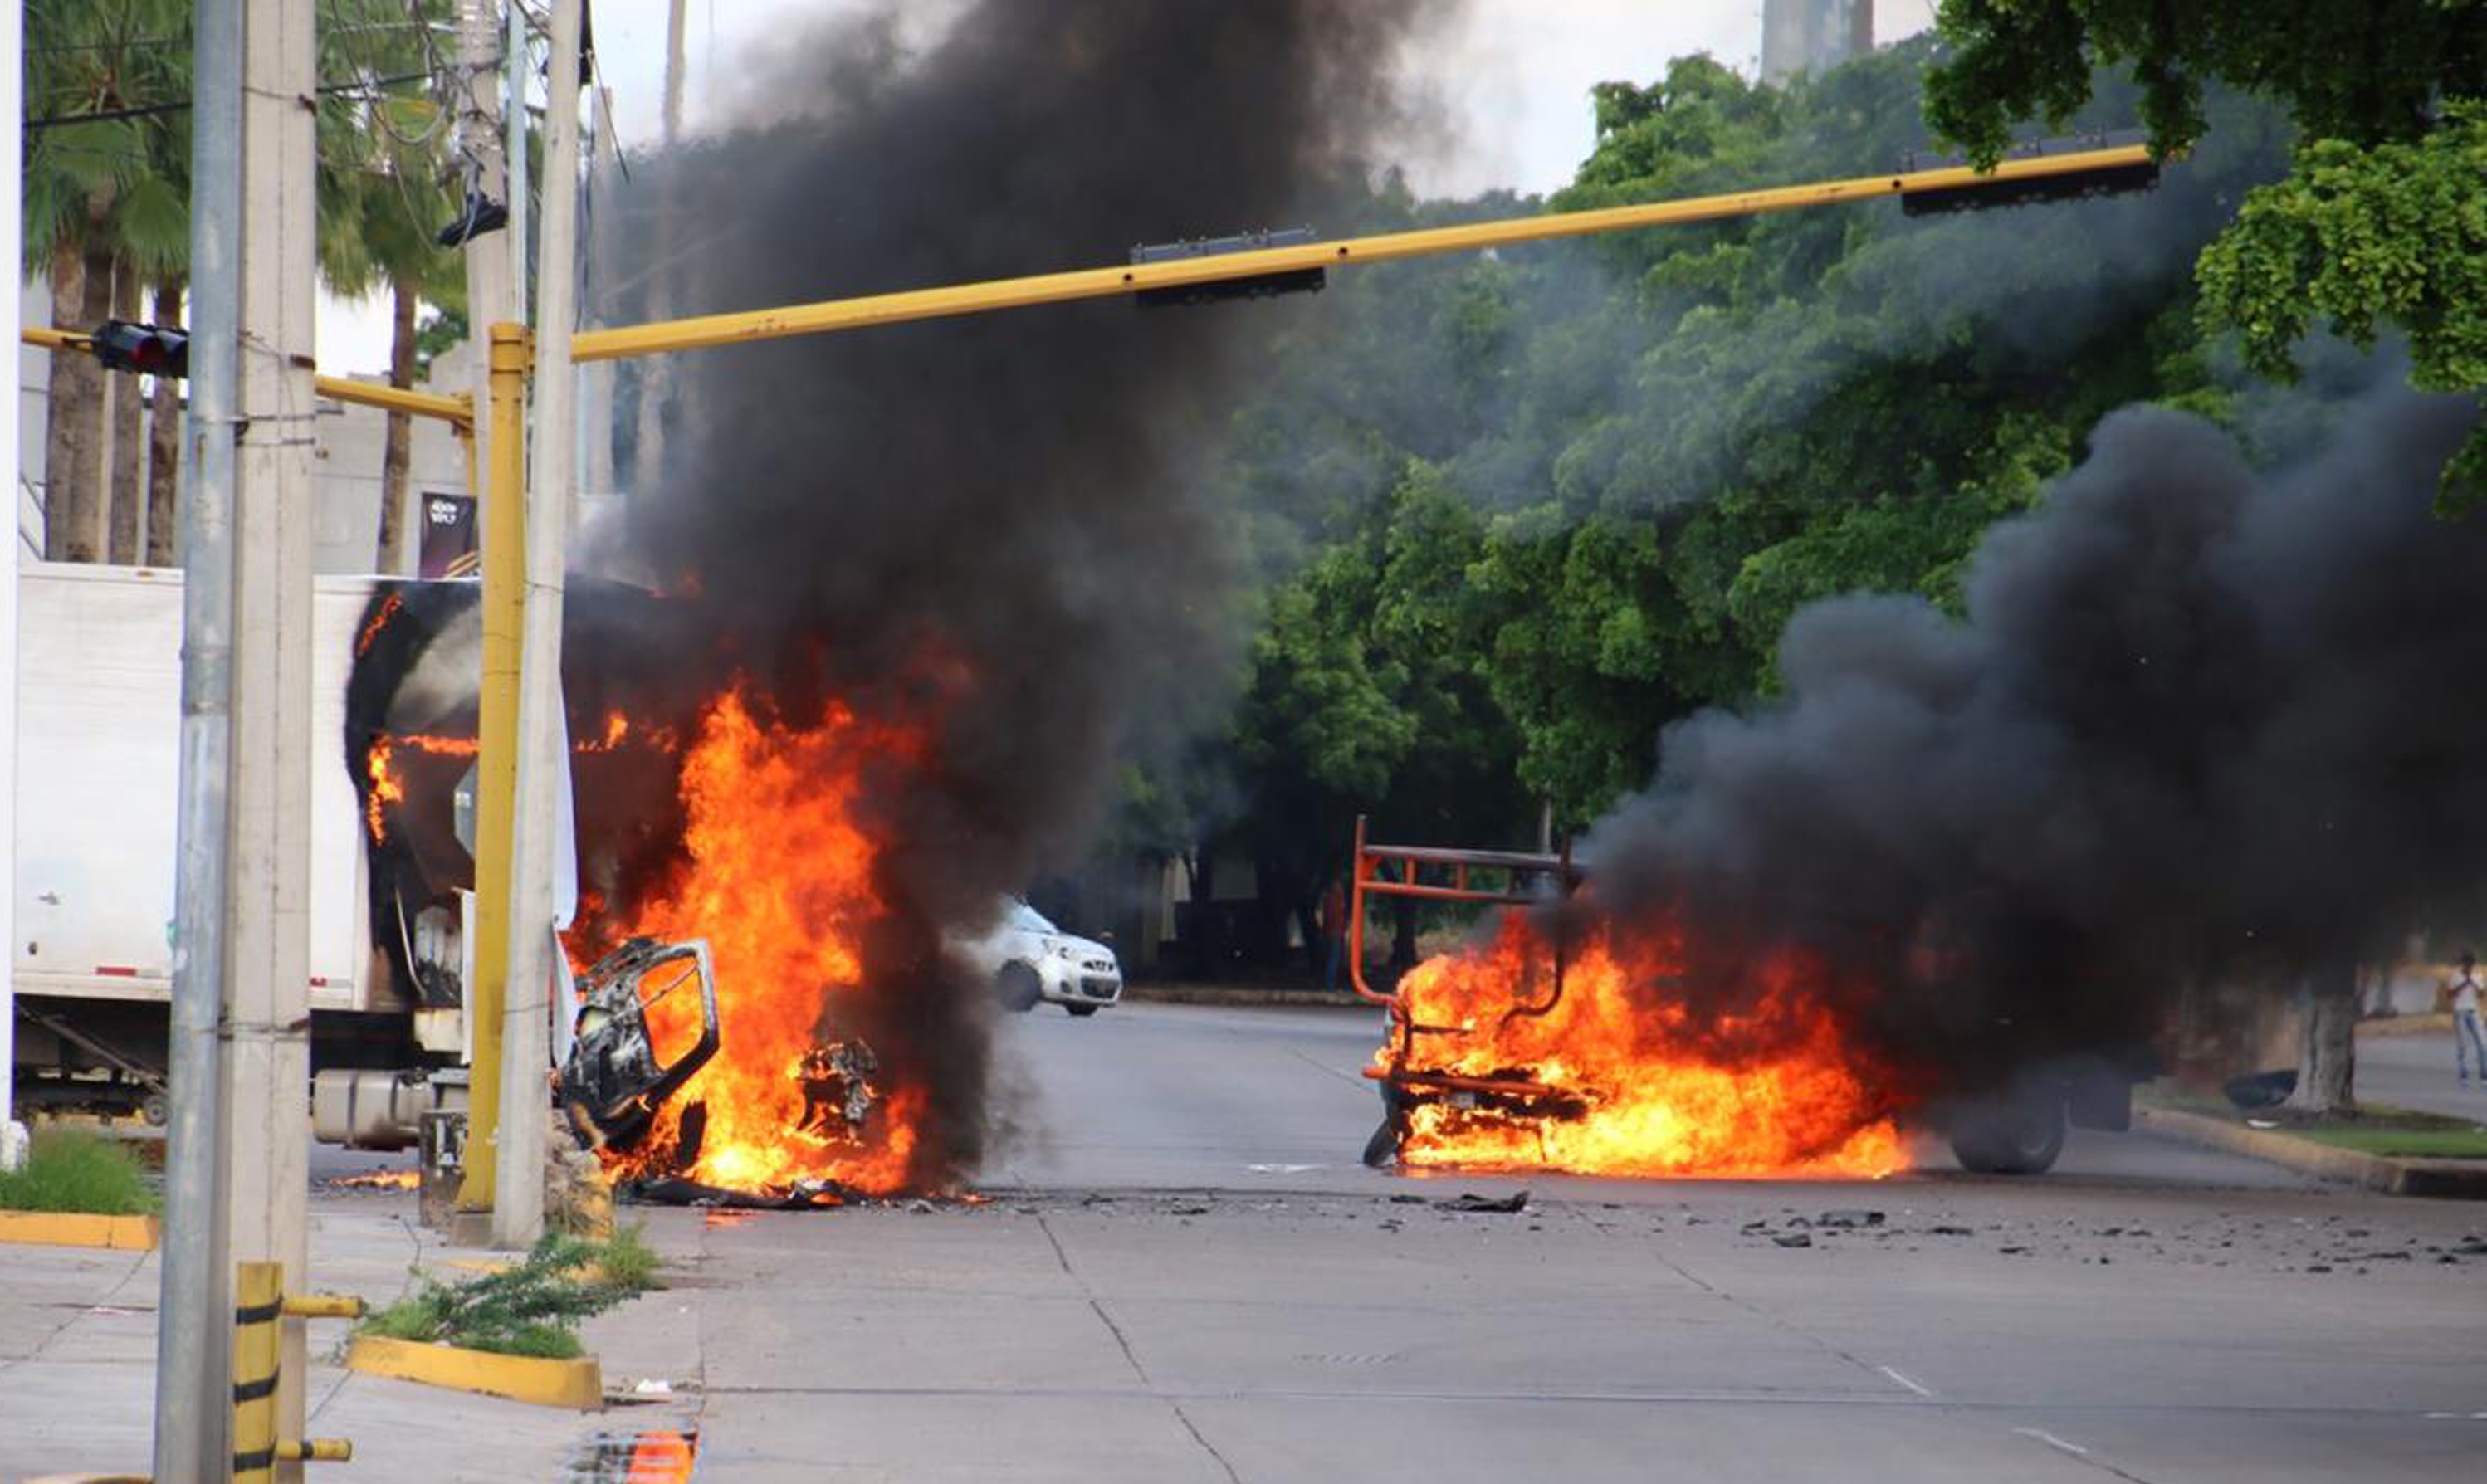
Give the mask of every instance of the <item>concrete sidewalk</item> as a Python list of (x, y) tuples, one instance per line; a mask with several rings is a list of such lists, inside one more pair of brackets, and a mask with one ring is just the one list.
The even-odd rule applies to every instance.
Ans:
[[(158, 1270), (155, 1256), (68, 1247), (0, 1247), (0, 1484), (44, 1474), (115, 1471), (144, 1475), (150, 1467)], [(588, 1440), (601, 1433), (666, 1426), (676, 1408), (692, 1401), (678, 1390), (672, 1403), (587, 1414), (551, 1410), (348, 1372), (340, 1364), (349, 1324), (315, 1320), (311, 1330), (310, 1433), (352, 1440), (351, 1478), (452, 1484), (563, 1479)], [(358, 1294), (377, 1307), (405, 1294), (412, 1265), (444, 1272), (453, 1259), (487, 1259), (499, 1254), (448, 1246), (415, 1225), (411, 1191), (315, 1191), (311, 1203), (312, 1283), (321, 1290)], [(640, 1378), (695, 1376), (697, 1332), (687, 1303), (659, 1290), (586, 1325), (586, 1344), (602, 1361), (608, 1390), (628, 1389)], [(669, 1259), (688, 1255), (697, 1220), (651, 1220), (648, 1236)]]

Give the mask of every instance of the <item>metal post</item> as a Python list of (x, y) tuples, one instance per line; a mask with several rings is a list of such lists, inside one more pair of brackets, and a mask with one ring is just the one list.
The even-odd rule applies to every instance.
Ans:
[(511, 878), (493, 1237), (495, 1246), (524, 1249), (542, 1233), (543, 1170), (549, 1101), (545, 1080), (548, 1053), (555, 855), (570, 844), (556, 838), (556, 791), (569, 777), (562, 752), (566, 734), (560, 668), (567, 525), (575, 467), (575, 382), (567, 346), (574, 323), (574, 243), (577, 203), (580, 0), (553, 0), (540, 286), (537, 301), (544, 350), (535, 378), (537, 435), (531, 440), (536, 473), (526, 496), (525, 570), (517, 720), (518, 755), (511, 845)]
[[(499, 68), (501, 28), (493, 0), (458, 0), (459, 50), (462, 88), (458, 147), (471, 173), (471, 188), (489, 198), (504, 199), (507, 194), (501, 128)], [(505, 243), (492, 234), (468, 238), (463, 247), (472, 357), (470, 392), (477, 413), (474, 435), (484, 443), (477, 454), (489, 467), (491, 428), (486, 405), (488, 368), (483, 327), (513, 318), (510, 303), (510, 257)], [(481, 489), (470, 479), (470, 492)]]
[(472, 1043), (467, 1138), (458, 1208), (463, 1213), (493, 1210), (501, 1096), (501, 1043), (508, 965), (511, 848), (517, 744), (518, 675), (524, 573), (524, 402), (531, 345), (525, 326), (503, 321), (489, 326), (490, 480), (485, 502), (482, 612), (483, 636), (476, 807), (474, 982), (468, 987), (466, 1011)]
[(503, 126), (505, 136), (503, 150), (508, 194), (507, 252), (509, 257), (510, 319), (522, 323), (528, 320), (529, 161), (526, 105), (529, 66), (528, 29), (523, 7), (515, 0), (509, 0), (505, 7)]
[(242, 0), (199, 0), (194, 23), (193, 150), (190, 211), (189, 397), (182, 501), (183, 620), (175, 938), (172, 954), (165, 1195), (160, 1255), (154, 1478), (212, 1478), (224, 1470), (224, 1325), (221, 1088), (217, 1035), (223, 999), (233, 562), (232, 509), (237, 474), (238, 313), (240, 300)]

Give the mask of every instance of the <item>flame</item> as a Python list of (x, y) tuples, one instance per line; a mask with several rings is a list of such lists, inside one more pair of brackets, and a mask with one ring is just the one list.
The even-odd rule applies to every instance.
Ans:
[(374, 843), (385, 841), (389, 810), (406, 798), (405, 783), (398, 749), (435, 757), (471, 756), (478, 750), (475, 739), (450, 736), (417, 735), (398, 737), (384, 732), (374, 735), (366, 757), (367, 786), (364, 802), (365, 821)]
[[(1568, 1105), (1461, 1106), (1456, 1099), (1423, 1098), (1411, 1107), (1400, 1154), (1404, 1165), (1501, 1169), (1545, 1168), (1618, 1176), (1882, 1177), (1909, 1164), (1890, 1098), (1807, 987), (1819, 984), (1819, 968), (1789, 953), (1755, 965), (1757, 995), (1744, 1016), (1696, 1026), (1687, 1007), (1664, 997), (1667, 948), (1620, 950), (1607, 934), (1572, 946), (1559, 994), (1543, 1015), (1513, 1014), (1552, 998), (1552, 954), (1521, 914), (1510, 913), (1492, 941), (1416, 965), (1399, 985), (1407, 1015), (1413, 1025), (1449, 1027), (1410, 1037), (1409, 1068), (1471, 1078), (1524, 1078), (1548, 1085)], [(1373, 1067), (1387, 1070), (1398, 1041), (1396, 1028)]]
[(411, 1168), (376, 1170), (335, 1177), (323, 1183), (331, 1189), (365, 1189), (408, 1190), (417, 1188), (420, 1183), (420, 1171)]
[(380, 633), (403, 607), (403, 596), (398, 592), (392, 591), (383, 598), (381, 603), (358, 633), (354, 649), (357, 659), (367, 655)]
[[(884, 1065), (875, 1089), (882, 1098), (858, 1132), (809, 1127), (799, 1071), (805, 1051), (852, 1030), (853, 1009), (863, 993), (862, 937), (885, 910), (873, 883), (878, 848), (853, 818), (869, 762), (916, 748), (912, 733), (865, 722), (841, 707), (808, 729), (757, 719), (739, 687), (713, 703), (680, 766), (686, 866), (667, 887), (635, 908), (612, 935), (709, 940), (718, 997), (722, 1046), (714, 1058), (661, 1108), (647, 1139), (605, 1158), (627, 1174), (671, 1173), (739, 1190), (783, 1192), (802, 1181), (824, 1181), (874, 1195), (907, 1188), (929, 1098)], [(660, 1058), (667, 1060), (698, 1036), (700, 1009), (693, 994), (679, 993), (651, 1003), (648, 1022)], [(693, 1104), (705, 1105), (705, 1127), (692, 1166), (677, 1167), (682, 1117)]]

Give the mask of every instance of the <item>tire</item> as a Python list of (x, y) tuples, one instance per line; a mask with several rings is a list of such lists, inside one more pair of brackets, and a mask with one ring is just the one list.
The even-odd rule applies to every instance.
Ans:
[(160, 1129), (166, 1126), (169, 1119), (169, 1108), (166, 1097), (162, 1094), (151, 1094), (141, 1104), (139, 1111), (145, 1122), (152, 1127)]
[(1952, 1130), (1951, 1146), (1962, 1168), (1983, 1174), (2030, 1175), (2046, 1172), (2058, 1159), (2066, 1137), (2065, 1112), (2060, 1099), (2035, 1095), (1976, 1106), (1963, 1114)]
[(1379, 1169), (1390, 1167), (1395, 1162), (1397, 1150), (1397, 1139), (1391, 1121), (1385, 1118), (1377, 1128), (1362, 1151), (1361, 1160), (1366, 1166)]
[(1024, 964), (1005, 965), (996, 976), (996, 996), (1003, 1009), (1016, 1013), (1025, 1013), (1033, 1009), (1042, 999), (1041, 986), (1034, 970)]
[(1063, 1006), (1072, 1017), (1085, 1018), (1096, 1014), (1100, 1006), (1093, 1004), (1073, 1003)]

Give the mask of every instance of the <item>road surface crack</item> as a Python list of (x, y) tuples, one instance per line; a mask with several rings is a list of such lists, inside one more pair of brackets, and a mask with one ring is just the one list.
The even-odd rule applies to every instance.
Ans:
[(1158, 1391), (1121, 1325), (1111, 1316), (1082, 1274), (1070, 1262), (1066, 1250), (1047, 1218), (1041, 1212), (1037, 1217), (1037, 1224), (1048, 1239), (1062, 1272), (1077, 1286), (1084, 1301), (1115, 1341), (1126, 1361), (1143, 1387), (1165, 1403), (1195, 1444), (1215, 1462), (1231, 1484), (1241, 1484), (1240, 1475), (1222, 1453), (1208, 1441), (1180, 1402)]

